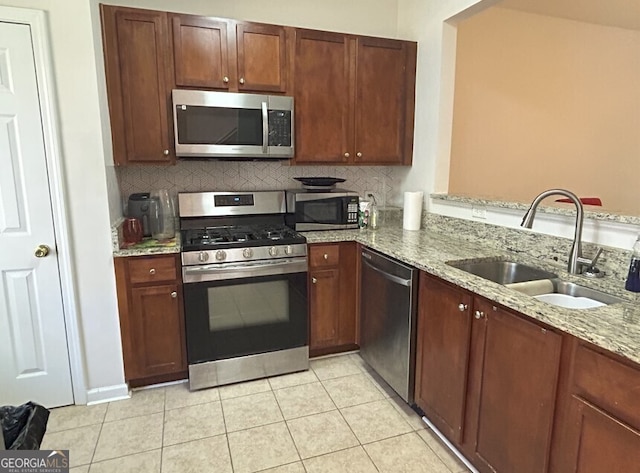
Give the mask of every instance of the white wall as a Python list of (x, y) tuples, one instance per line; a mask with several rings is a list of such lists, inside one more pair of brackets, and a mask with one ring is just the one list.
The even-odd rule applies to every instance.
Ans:
[(84, 0), (0, 0), (0, 5), (40, 9), (48, 12), (48, 18), (58, 106), (63, 166), (71, 228), (77, 302), (88, 391), (122, 384), (124, 379), (112, 257), (110, 245), (110, 232), (99, 106), (97, 98), (97, 80), (88, 2)]

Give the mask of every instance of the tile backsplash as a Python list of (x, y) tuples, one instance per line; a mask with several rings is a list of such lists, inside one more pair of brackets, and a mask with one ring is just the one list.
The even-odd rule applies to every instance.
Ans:
[(278, 190), (301, 187), (292, 177), (324, 176), (337, 177), (347, 179), (340, 187), (358, 192), (362, 197), (366, 191), (374, 191), (379, 205), (384, 206), (394, 198), (402, 178), (410, 168), (386, 166), (291, 166), (285, 161), (251, 161), (179, 160), (175, 166), (129, 166), (116, 168), (123, 205), (131, 193), (151, 191), (157, 189), (167, 189), (172, 194), (188, 191), (219, 191)]

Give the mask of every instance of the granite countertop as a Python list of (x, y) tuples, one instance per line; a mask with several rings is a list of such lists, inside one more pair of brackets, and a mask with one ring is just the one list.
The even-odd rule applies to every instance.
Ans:
[(480, 258), (507, 258), (512, 261), (520, 262), (552, 271), (562, 279), (603, 290), (603, 280), (598, 281), (598, 286), (582, 276), (570, 275), (564, 270), (518, 253), (493, 249), (484, 245), (459, 239), (452, 235), (427, 231), (406, 231), (396, 227), (385, 227), (375, 231), (346, 230), (315, 232), (305, 232), (308, 243), (355, 241), (446, 280), (506, 307), (524, 314), (640, 364), (640, 304), (634, 295), (616, 287), (610, 287), (608, 292), (624, 297), (629, 302), (588, 309), (567, 309), (548, 304), (512, 289), (447, 265), (449, 261), (473, 260)]
[[(350, 230), (303, 232), (309, 243), (319, 243), (355, 241), (446, 280), (506, 307), (524, 314), (640, 364), (640, 305), (637, 297), (614, 285), (614, 281), (606, 280), (592, 281), (580, 276), (568, 274), (564, 269), (519, 253), (492, 248), (488, 246), (458, 238), (453, 234), (439, 233), (426, 230), (406, 231), (399, 226), (387, 226), (374, 231)], [(555, 272), (560, 278), (624, 297), (628, 302), (590, 309), (567, 309), (548, 304), (512, 289), (447, 265), (451, 261), (473, 260), (481, 258), (505, 258)], [(180, 253), (180, 237), (178, 232), (175, 238), (166, 242), (158, 242), (150, 239), (126, 249), (120, 248), (118, 230), (114, 227), (113, 236), (114, 242), (113, 257), (139, 256), (176, 253)]]
[(151, 238), (144, 238), (142, 242), (129, 246), (124, 245), (122, 234), (122, 224), (125, 218), (121, 218), (111, 224), (112, 255), (117, 257), (145, 256), (163, 254), (172, 254), (179, 253), (181, 249), (180, 232), (177, 230), (174, 237), (168, 240), (159, 240)]

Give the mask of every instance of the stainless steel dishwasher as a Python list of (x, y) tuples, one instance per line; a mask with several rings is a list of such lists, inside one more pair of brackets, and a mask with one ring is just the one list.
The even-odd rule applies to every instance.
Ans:
[(415, 378), (415, 340), (417, 281), (417, 269), (365, 248), (361, 254), (361, 330), (360, 355), (406, 402), (413, 403)]

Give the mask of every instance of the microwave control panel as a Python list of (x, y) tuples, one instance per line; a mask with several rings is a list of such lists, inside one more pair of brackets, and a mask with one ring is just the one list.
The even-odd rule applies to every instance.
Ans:
[(358, 223), (358, 208), (359, 204), (358, 201), (360, 200), (356, 197), (348, 203), (347, 208), (347, 223)]
[(268, 110), (268, 127), (269, 131), (268, 140), (268, 146), (281, 146), (290, 147), (292, 142), (291, 137), (291, 111), (283, 110)]

